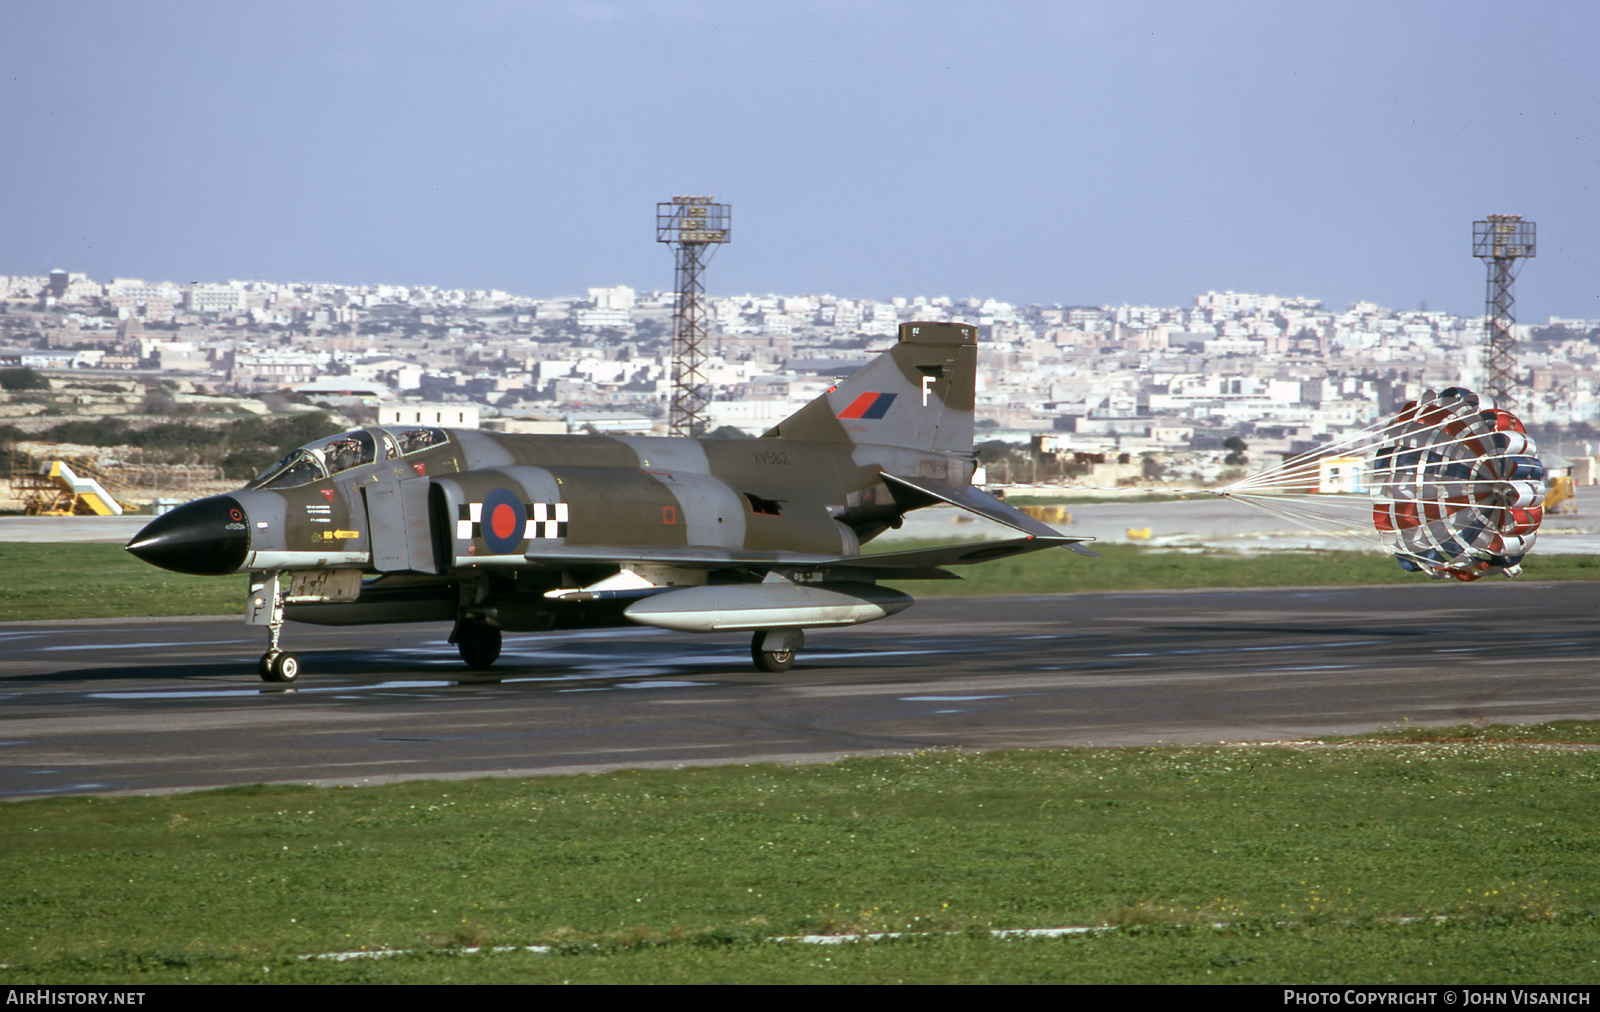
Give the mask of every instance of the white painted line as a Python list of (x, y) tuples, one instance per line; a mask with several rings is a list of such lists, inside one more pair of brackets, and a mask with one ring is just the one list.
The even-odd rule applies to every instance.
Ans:
[[(533, 945), (525, 946), (472, 947), (456, 949), (379, 949), (300, 955), (298, 959), (341, 962), (362, 959), (375, 959), (417, 954), (440, 955), (452, 954), (473, 955), (483, 953), (500, 954), (518, 952), (548, 954), (556, 950), (555, 946)], [(966, 932), (891, 932), (856, 934), (774, 936), (767, 938), (766, 942), (830, 945), (858, 942), (961, 935)], [(988, 933), (996, 939), (1020, 938), (1054, 938), (1117, 930), (1116, 926), (1107, 925), (1096, 927), (1069, 927), (1034, 929), (994, 929)], [(1224, 928), (1229, 925), (1219, 924), (1213, 927)]]
[(661, 688), (692, 687), (710, 686), (715, 683), (705, 683), (690, 681), (667, 680), (666, 679), (623, 683), (617, 683), (616, 687), (630, 689)]
[(121, 642), (101, 644), (63, 644), (35, 648), (38, 652), (108, 650), (128, 650), (152, 648), (181, 647), (193, 647), (215, 645), (224, 645), (251, 642), (242, 638), (216, 641), (130, 642)]
[(224, 697), (257, 696), (282, 692), (287, 688), (297, 693), (336, 692), (372, 692), (376, 690), (433, 688), (450, 687), (456, 683), (449, 681), (389, 681), (366, 686), (323, 686), (313, 687), (287, 686), (275, 688), (152, 691), (87, 693), (87, 698), (125, 700)]

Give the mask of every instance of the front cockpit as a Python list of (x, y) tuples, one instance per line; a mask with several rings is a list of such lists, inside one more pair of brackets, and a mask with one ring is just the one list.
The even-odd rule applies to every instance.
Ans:
[[(358, 534), (354, 529), (340, 537), (342, 518), (356, 511), (363, 507), (346, 505), (342, 514), (334, 489), (323, 486), (321, 498), (307, 486), (341, 477), (378, 481), (374, 466), (394, 462), (396, 476), (421, 476), (435, 468), (419, 458), (427, 451), (447, 445), (451, 437), (441, 428), (395, 426), (354, 430), (316, 440), (285, 454), (238, 492), (189, 502), (153, 520), (126, 546), (130, 552), (149, 563), (177, 572), (211, 576), (235, 572), (265, 552), (285, 556), (303, 550), (287, 542), (295, 536), (286, 518), (304, 514), (302, 523), (328, 526), (312, 528), (309, 557), (326, 563), (336, 553)], [(284, 497), (269, 493), (301, 489)], [(340, 548), (330, 551), (329, 541), (341, 542)], [(364, 548), (352, 550), (359, 559)]]
[(448, 442), (448, 434), (440, 428), (377, 428), (349, 431), (309, 443), (290, 452), (262, 471), (246, 488), (275, 490), (298, 487), (329, 478), (333, 475), (380, 461), (409, 456)]

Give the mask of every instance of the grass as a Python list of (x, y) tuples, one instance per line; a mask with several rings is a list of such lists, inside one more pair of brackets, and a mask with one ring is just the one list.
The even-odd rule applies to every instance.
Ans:
[[(1090, 559), (1055, 549), (952, 568), (964, 579), (957, 581), (907, 581), (890, 584), (918, 597), (1223, 588), (1310, 586), (1351, 586), (1406, 583), (1424, 585), (1430, 582), (1424, 575), (1405, 572), (1386, 554), (1351, 551), (1287, 551), (1244, 555), (1220, 551), (1170, 551), (1123, 544), (1096, 544), (1088, 546), (1102, 557)], [(1525, 560), (1523, 580), (1600, 580), (1600, 556), (1570, 555), (1531, 555)]]
[[(1216, 551), (1169, 551), (1130, 545), (1108, 544), (1093, 546), (1101, 558), (1084, 558), (1057, 549), (956, 568), (962, 581), (904, 581), (889, 584), (919, 597), (1291, 586), (1334, 586), (1429, 582), (1422, 575), (1403, 571), (1385, 555), (1359, 552), (1282, 552), (1242, 555)], [(82, 618), (240, 614), (247, 590), (244, 576), (196, 577), (169, 573), (140, 562), (115, 545), (0, 543), (0, 621)], [(1600, 556), (1534, 555), (1525, 560), (1525, 580), (1600, 580)], [(924, 546), (903, 543), (890, 546), (895, 551)]]
[(158, 569), (131, 556), (120, 545), (0, 543), (0, 621), (228, 614), (241, 614), (248, 589), (245, 576), (207, 577), (186, 576)]
[(1089, 494), (1064, 491), (1059, 494), (1033, 494), (1021, 493), (1009, 494), (1004, 497), (1005, 502), (1013, 506), (1050, 505), (1120, 504), (1140, 504), (1192, 500), (1208, 497), (1212, 494), (1204, 490), (1197, 490), (1182, 492), (1166, 492), (1132, 489), (1128, 489), (1104, 494)]
[[(1600, 810), (1593, 805), (1600, 753), (1529, 745), (1530, 741), (1600, 742), (1600, 722), (1512, 729), (1403, 730), (1336, 745), (1053, 750), (980, 754), (937, 752), (802, 767), (748, 766), (338, 789), (262, 786), (150, 798), (58, 798), (0, 807), (0, 980), (8, 983), (319, 982), (988, 982), (1591, 982), (1600, 971)], [(914, 936), (825, 947), (771, 941), (774, 935), (890, 930)], [(1110, 930), (1062, 939), (994, 940), (990, 928), (1108, 926)], [(412, 955), (334, 964), (301, 955), (364, 949), (412, 949)], [(466, 955), (464, 946), (552, 944), (551, 954)]]

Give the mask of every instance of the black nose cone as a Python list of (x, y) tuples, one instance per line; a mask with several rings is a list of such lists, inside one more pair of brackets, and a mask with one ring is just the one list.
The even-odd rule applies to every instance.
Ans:
[(157, 518), (143, 528), (125, 549), (145, 562), (176, 572), (194, 575), (218, 575), (237, 572), (243, 564), (249, 549), (249, 523), (242, 506), (230, 496), (215, 496), (185, 504)]

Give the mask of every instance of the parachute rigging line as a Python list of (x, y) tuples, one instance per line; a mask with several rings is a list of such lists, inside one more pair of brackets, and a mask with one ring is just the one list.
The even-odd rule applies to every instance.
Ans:
[(1401, 567), (1433, 577), (1472, 580), (1498, 572), (1510, 577), (1520, 576), (1522, 558), (1532, 549), (1543, 514), (1545, 470), (1520, 419), (1467, 389), (1453, 387), (1404, 404), (1396, 416), (1214, 491), (1317, 532), (1366, 539), (1395, 557)]

